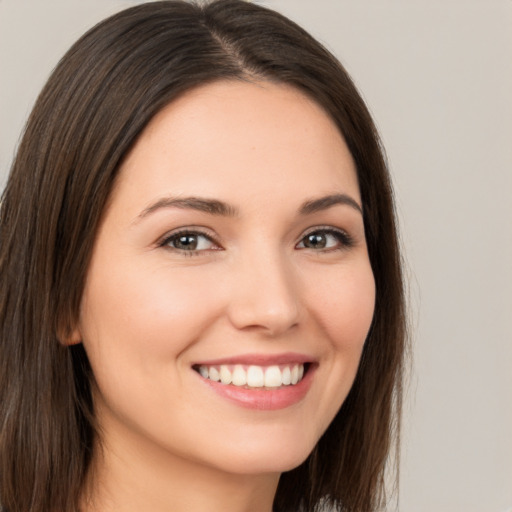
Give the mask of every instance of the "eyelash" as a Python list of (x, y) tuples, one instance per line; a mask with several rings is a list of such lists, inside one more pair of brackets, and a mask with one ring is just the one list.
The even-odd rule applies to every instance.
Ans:
[[(222, 249), (220, 245), (215, 238), (211, 234), (196, 228), (190, 228), (177, 231), (165, 237), (157, 246), (167, 248), (173, 251), (176, 251), (186, 256), (197, 256), (204, 252), (212, 250), (216, 251)], [(321, 235), (326, 236), (330, 235), (335, 237), (339, 245), (335, 247), (327, 248), (322, 248), (317, 251), (311, 247), (315, 252), (329, 252), (338, 251), (350, 248), (354, 245), (354, 240), (348, 233), (343, 230), (335, 229), (331, 227), (324, 227), (320, 226), (312, 229), (304, 235), (296, 245), (303, 244), (307, 237), (314, 235)], [(173, 247), (171, 244), (176, 242), (180, 237), (187, 236), (195, 237), (203, 237), (218, 247), (214, 249), (190, 249), (190, 250)], [(309, 249), (305, 246), (298, 249)]]
[[(197, 256), (206, 251), (207, 250), (220, 250), (220, 245), (211, 234), (196, 228), (190, 228), (186, 229), (182, 229), (167, 236), (158, 244), (161, 247), (166, 248), (186, 256)], [(204, 237), (210, 242), (216, 245), (219, 248), (213, 249), (207, 249), (199, 250), (193, 249), (189, 250), (177, 248), (172, 246), (171, 243), (177, 241), (182, 236), (200, 237)]]
[[(326, 248), (322, 248), (316, 252), (330, 252), (344, 250), (350, 248), (354, 245), (354, 240), (346, 231), (328, 226), (320, 226), (312, 229), (305, 234), (300, 240), (299, 244), (304, 242), (306, 238), (312, 235), (324, 235), (322, 236), (330, 235), (334, 237), (338, 243), (337, 247)], [(308, 249), (305, 246), (304, 249)]]

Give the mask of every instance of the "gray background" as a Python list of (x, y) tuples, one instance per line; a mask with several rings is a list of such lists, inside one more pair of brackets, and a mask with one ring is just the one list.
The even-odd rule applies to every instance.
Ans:
[[(400, 512), (512, 512), (512, 64), (512, 0), (268, 0), (260, 2), (281, 11), (312, 32), (341, 59), (362, 91), (382, 133), (395, 182), (408, 268), (413, 330), (414, 361), (405, 413), (400, 500)], [(0, 188), (4, 184), (18, 137), (37, 94), (57, 60), (82, 32), (106, 15), (139, 2), (124, 0), (0, 0)]]

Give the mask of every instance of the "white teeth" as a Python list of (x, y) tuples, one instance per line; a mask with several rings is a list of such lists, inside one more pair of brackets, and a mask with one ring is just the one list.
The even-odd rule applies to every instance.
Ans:
[(284, 368), (282, 372), (282, 381), (283, 385), (290, 385), (291, 383), (291, 371), (289, 367), (288, 366)]
[(251, 387), (264, 387), (264, 376), (263, 369), (258, 366), (249, 366), (247, 373), (247, 385)]
[(298, 370), (298, 365), (294, 365), (291, 371), (291, 384), (294, 385), (298, 382), (299, 379), (298, 378), (299, 373)]
[(247, 374), (241, 365), (236, 365), (233, 371), (232, 376), (232, 384), (236, 386), (245, 386), (247, 383)]
[(197, 370), (203, 378), (229, 385), (229, 384), (240, 387), (246, 386), (252, 388), (278, 388), (282, 386), (294, 385), (302, 380), (304, 373), (304, 364), (284, 365), (281, 366), (275, 365), (264, 367), (253, 365), (246, 367), (239, 364), (232, 366), (227, 365), (211, 366), (201, 365)]
[(264, 383), (265, 381), (265, 387), (280, 387), (282, 384), (282, 376), (281, 371), (278, 366), (271, 366), (266, 369)]
[(218, 370), (214, 367), (209, 367), (208, 371), (209, 377), (210, 380), (217, 381), (217, 382), (220, 381), (220, 375)]
[(231, 372), (227, 366), (221, 364), (220, 369), (220, 380), (222, 384), (230, 384), (232, 380), (232, 377)]

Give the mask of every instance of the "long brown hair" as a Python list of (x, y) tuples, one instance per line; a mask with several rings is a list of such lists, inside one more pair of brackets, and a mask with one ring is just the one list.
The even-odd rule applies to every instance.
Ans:
[(354, 385), (340, 411), (306, 462), (281, 476), (274, 504), (275, 512), (316, 511), (328, 506), (343, 512), (371, 512), (384, 505), (384, 471), (390, 448), (398, 441), (405, 334), (404, 295), (391, 184), (376, 129), (364, 103), (343, 67), (332, 55), (302, 29), (278, 13), (241, 0), (221, 0), (200, 6), (180, 1), (163, 1), (134, 6), (100, 23), (81, 38), (60, 61), (40, 95), (30, 116), (3, 196), (0, 221), (0, 501), (7, 512), (75, 511), (90, 461), (96, 430), (90, 387), (91, 371), (82, 345), (69, 348), (59, 342), (76, 324), (86, 274), (97, 229), (122, 161), (153, 116), (182, 93), (198, 85), (218, 80), (264, 80), (289, 84), (306, 93), (325, 109), (340, 128), (356, 164), (363, 205), (368, 249), (376, 283), (375, 314)]

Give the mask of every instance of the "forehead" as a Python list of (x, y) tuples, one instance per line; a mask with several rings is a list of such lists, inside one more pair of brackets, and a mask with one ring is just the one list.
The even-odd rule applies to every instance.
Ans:
[(281, 194), (307, 196), (330, 193), (334, 190), (351, 194), (359, 201), (359, 192), (354, 163), (343, 138), (333, 121), (318, 104), (296, 89), (286, 85), (264, 82), (223, 81), (202, 86), (188, 92), (159, 112), (147, 126), (122, 166), (117, 189), (124, 190), (129, 185), (140, 195), (153, 195), (157, 193), (208, 195), (232, 201), (230, 195), (270, 197), (276, 189)]

